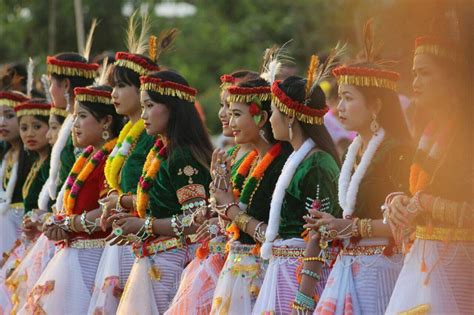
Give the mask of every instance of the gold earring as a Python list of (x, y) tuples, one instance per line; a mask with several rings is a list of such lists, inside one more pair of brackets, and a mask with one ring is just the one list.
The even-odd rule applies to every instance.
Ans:
[(288, 127), (289, 131), (289, 139), (292, 140), (293, 138), (292, 123), (289, 123)]
[(102, 137), (104, 141), (106, 141), (110, 138), (110, 134), (108, 130), (107, 131), (108, 126), (104, 126), (104, 129), (102, 133)]
[(377, 135), (377, 132), (380, 128), (380, 126), (378, 122), (377, 121), (377, 116), (374, 112), (372, 115), (372, 121), (370, 125), (370, 128), (373, 134)]

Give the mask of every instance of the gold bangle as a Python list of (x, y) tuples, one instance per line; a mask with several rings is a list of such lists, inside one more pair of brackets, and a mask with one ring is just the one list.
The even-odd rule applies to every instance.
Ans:
[(247, 214), (243, 211), (240, 211), (235, 217), (233, 221), (241, 231), (245, 232), (246, 230), (247, 223), (253, 218)]
[(114, 188), (112, 189), (110, 189), (107, 193), (107, 197), (111, 195), (113, 193), (118, 193), (118, 190)]
[(358, 218), (354, 218), (352, 222), (352, 231), (351, 236), (354, 237), (359, 237), (360, 235), (359, 223), (360, 219)]
[(325, 263), (325, 261), (322, 257), (318, 257), (314, 256), (316, 257), (305, 257), (303, 258), (303, 262), (318, 261), (322, 263)]
[(370, 237), (368, 238), (372, 237), (372, 219), (368, 219), (367, 222), (367, 237)]
[(119, 195), (117, 202), (120, 207), (124, 209), (129, 209), (129, 208), (124, 206), (122, 203), (122, 201), (123, 197), (128, 196), (131, 194), (129, 193), (123, 193)]
[(70, 219), (69, 223), (70, 221), (69, 225), (69, 229), (73, 232), (77, 233), (78, 232), (75, 226), (75, 225), (74, 221), (77, 216), (78, 215), (71, 215), (69, 221)]

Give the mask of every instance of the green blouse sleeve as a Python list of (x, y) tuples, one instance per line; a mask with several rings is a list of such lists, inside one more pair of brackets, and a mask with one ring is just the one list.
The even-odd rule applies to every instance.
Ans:
[(61, 164), (59, 172), (59, 182), (57, 188), (57, 190), (58, 194), (61, 189), (63, 184), (66, 180), (75, 162), (76, 158), (74, 151), (74, 146), (72, 140), (72, 135), (69, 135), (65, 146), (61, 152), (60, 157)]
[(150, 191), (149, 211), (155, 218), (167, 218), (181, 213), (181, 205), (188, 200), (195, 198), (202, 198), (207, 199), (209, 186), (211, 179), (209, 170), (200, 164), (192, 155), (188, 148), (181, 148), (174, 151), (168, 159), (162, 163), (156, 179)]
[(28, 192), (23, 201), (25, 210), (25, 214), (26, 213), (34, 209), (38, 208), (38, 198), (43, 186), (45, 183), (49, 175), (50, 161), (49, 156), (43, 163), (40, 168), (28, 191)]
[(141, 175), (144, 164), (148, 153), (154, 145), (155, 139), (153, 136), (149, 136), (144, 130), (137, 141), (135, 146), (133, 150), (124, 164), (121, 171), (120, 178), (120, 186), (123, 192), (130, 192), (135, 195), (137, 188), (137, 184)]
[(279, 231), (279, 235), (284, 239), (295, 238), (299, 238), (304, 229), (302, 227), (305, 223), (303, 217), (307, 212), (307, 205), (311, 205), (313, 200), (319, 199), (321, 206), (321, 211), (330, 213), (336, 217), (341, 217), (342, 212), (338, 204), (337, 188), (339, 173), (339, 167), (330, 155), (321, 151), (317, 151), (312, 154), (303, 161), (298, 167), (286, 191), (281, 211), (281, 219)]
[(362, 218), (381, 219), (383, 218), (381, 207), (384, 203), (387, 195), (393, 192), (408, 192), (409, 176), (409, 171), (413, 156), (413, 148), (408, 144), (401, 143), (392, 139), (386, 139), (376, 153), (366, 173), (359, 186), (355, 210), (353, 216)]

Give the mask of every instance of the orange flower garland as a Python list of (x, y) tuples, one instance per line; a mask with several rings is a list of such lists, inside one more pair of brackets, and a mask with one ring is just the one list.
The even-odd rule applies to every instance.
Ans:
[(148, 193), (151, 188), (161, 166), (162, 161), (166, 160), (167, 154), (166, 148), (164, 144), (160, 138), (155, 143), (154, 147), (150, 151), (147, 156), (139, 182), (137, 189), (137, 212), (140, 218), (144, 218), (146, 215), (146, 211), (149, 201), (149, 195)]
[(103, 147), (90, 158), (94, 148), (91, 146), (87, 147), (80, 157), (75, 163), (66, 182), (66, 187), (64, 195), (64, 201), (65, 213), (72, 216), (77, 197), (82, 187), (89, 176), (102, 161), (104, 160), (114, 147), (116, 143), (116, 139), (113, 139), (105, 144)]

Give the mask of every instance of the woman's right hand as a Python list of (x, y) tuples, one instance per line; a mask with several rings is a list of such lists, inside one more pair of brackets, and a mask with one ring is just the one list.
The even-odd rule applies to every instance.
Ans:
[(114, 192), (99, 201), (99, 203), (101, 207), (102, 212), (100, 220), (100, 225), (103, 231), (106, 231), (107, 227), (107, 226), (106, 222), (112, 211), (113, 210), (115, 209), (118, 199), (119, 196), (117, 192)]

